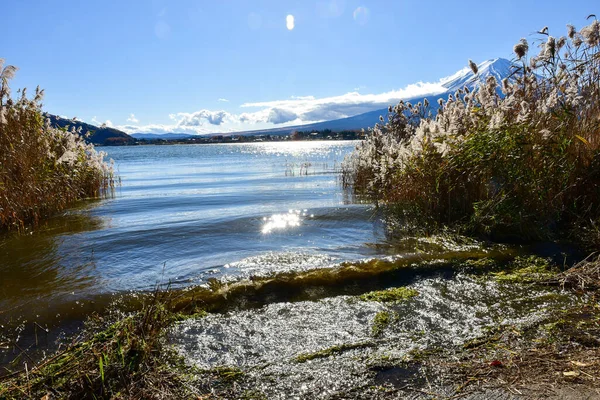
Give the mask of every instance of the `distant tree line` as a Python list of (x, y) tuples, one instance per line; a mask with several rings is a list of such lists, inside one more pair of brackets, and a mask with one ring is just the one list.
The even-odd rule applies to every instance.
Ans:
[(295, 131), (288, 135), (271, 135), (267, 134), (261, 135), (225, 135), (201, 136), (178, 139), (138, 139), (133, 143), (115, 138), (115, 140), (106, 141), (104, 145), (119, 145), (136, 144), (140, 145), (149, 144), (159, 145), (174, 144), (199, 144), (222, 143), (238, 143), (261, 142), (287, 141), (291, 140), (295, 141), (318, 140), (353, 140), (364, 139), (366, 134), (363, 130), (347, 130), (336, 132), (329, 129), (323, 130)]
[(366, 136), (363, 130), (345, 130), (336, 132), (329, 129), (325, 129), (323, 130), (295, 131), (290, 134), (290, 140), (351, 140), (362, 139)]

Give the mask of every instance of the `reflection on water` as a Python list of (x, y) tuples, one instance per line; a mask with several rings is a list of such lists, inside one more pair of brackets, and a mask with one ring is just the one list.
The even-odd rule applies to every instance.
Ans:
[(275, 214), (269, 217), (264, 217), (263, 219), (265, 222), (262, 228), (262, 233), (266, 234), (270, 233), (275, 230), (284, 230), (293, 227), (298, 227), (307, 215), (307, 210), (302, 211), (298, 210), (290, 210), (285, 214)]
[[(259, 143), (255, 142), (244, 145), (241, 149), (242, 153), (261, 154), (266, 154), (275, 155), (279, 157), (289, 157), (295, 159), (302, 159), (302, 157), (319, 158), (328, 158), (333, 150), (338, 152), (341, 148), (343, 152), (349, 147), (353, 149), (356, 143), (351, 142), (336, 142), (310, 141), (293, 141), (291, 142), (273, 142)], [(336, 160), (341, 161), (341, 158)], [(336, 161), (335, 159), (330, 161)]]
[(354, 142), (282, 142), (276, 143), (113, 147), (104, 149), (115, 162), (115, 168), (122, 182), (113, 199), (88, 203), (53, 219), (32, 233), (24, 236), (0, 235), (0, 323), (21, 324), (33, 334), (35, 330), (34, 322), (51, 328), (58, 324), (78, 326), (82, 317), (95, 310), (102, 310), (115, 293), (152, 289), (157, 282), (172, 282), (173, 287), (201, 284), (214, 277), (226, 279), (276, 271), (313, 268), (332, 263), (374, 256), (381, 252), (364, 244), (377, 242), (380, 235), (372, 223), (370, 210), (366, 205), (355, 204), (344, 195), (337, 182), (340, 162), (355, 146)]
[(95, 206), (88, 203), (75, 210), (51, 219), (32, 232), (21, 235), (6, 232), (0, 239), (0, 311), (6, 312), (18, 308), (24, 308), (21, 312), (38, 312), (51, 298), (62, 297), (69, 294), (85, 292), (88, 288), (94, 285), (97, 278), (96, 266), (93, 254), (80, 251), (83, 244), (81, 234), (102, 228), (103, 222), (101, 218), (90, 215), (89, 209)]
[(81, 326), (81, 316), (102, 309), (109, 300), (101, 302), (94, 295), (100, 276), (93, 253), (82, 250), (85, 245), (84, 236), (92, 231), (103, 229), (107, 220), (91, 215), (91, 210), (103, 202), (85, 202), (75, 209), (50, 219), (33, 231), (25, 234), (5, 233), (0, 237), (0, 345), (0, 367), (17, 357), (22, 351), (16, 351), (12, 342), (18, 338), (18, 346), (27, 350), (29, 357), (38, 357), (41, 350), (53, 348), (55, 342), (64, 332), (73, 331)]

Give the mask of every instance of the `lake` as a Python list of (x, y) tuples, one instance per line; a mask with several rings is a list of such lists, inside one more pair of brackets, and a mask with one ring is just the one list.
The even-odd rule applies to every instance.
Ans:
[(56, 217), (26, 235), (7, 234), (0, 238), (0, 312), (50, 325), (66, 319), (80, 320), (83, 314), (102, 308), (110, 294), (150, 290), (158, 283), (179, 287), (204, 283), (209, 278), (229, 279), (236, 277), (331, 266), (347, 260), (356, 260), (382, 255), (374, 244), (385, 240), (384, 232), (370, 205), (355, 203), (339, 184), (340, 163), (358, 142), (342, 141), (112, 147), (102, 149), (115, 161), (115, 171), (121, 180), (112, 199), (87, 202)]
[[(113, 160), (120, 182), (112, 198), (84, 202), (22, 235), (6, 234), (0, 239), (0, 376), (22, 362), (42, 359), (77, 338), (86, 317), (95, 312), (120, 316), (159, 284), (177, 288), (200, 286), (216, 288), (172, 292), (176, 297), (192, 293), (193, 302), (212, 308), (210, 315), (185, 319), (169, 328), (169, 343), (191, 364), (205, 370), (225, 365), (242, 369), (269, 398), (315, 398), (314, 394), (338, 393), (369, 382), (371, 361), (380, 357), (404, 360), (416, 351), (450, 345), (461, 346), (501, 324), (512, 326), (532, 324), (545, 318), (547, 309), (569, 306), (575, 299), (567, 294), (554, 295), (545, 288), (507, 285), (471, 274), (473, 267), (459, 260), (505, 257), (518, 254), (518, 249), (443, 236), (388, 235), (382, 211), (365, 202), (356, 201), (340, 184), (341, 161), (358, 143), (337, 141), (312, 142), (114, 147), (104, 149)], [(360, 296), (371, 291), (399, 287), (409, 288), (415, 296), (398, 302), (380, 303)], [(349, 350), (306, 362), (293, 361), (304, 355), (316, 354), (345, 345)], [(214, 278), (224, 283), (246, 277), (244, 284), (221, 286), (210, 281)], [(374, 331), (377, 319), (384, 315), (392, 320)], [(374, 379), (388, 379), (379, 373)]]

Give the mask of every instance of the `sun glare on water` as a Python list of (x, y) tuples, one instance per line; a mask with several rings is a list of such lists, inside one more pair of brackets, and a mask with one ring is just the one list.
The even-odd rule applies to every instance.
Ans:
[(286, 26), (289, 31), (293, 30), (295, 26), (295, 20), (294, 16), (290, 14), (291, 15), (287, 15), (286, 20)]
[[(263, 234), (267, 234), (272, 232), (276, 230), (286, 230), (287, 228), (296, 227), (300, 226), (302, 221), (303, 217), (307, 217), (307, 210), (289, 210), (289, 213), (275, 214), (269, 217), (264, 217), (263, 220), (264, 224), (261, 230)], [(313, 218), (313, 215), (309, 216)]]

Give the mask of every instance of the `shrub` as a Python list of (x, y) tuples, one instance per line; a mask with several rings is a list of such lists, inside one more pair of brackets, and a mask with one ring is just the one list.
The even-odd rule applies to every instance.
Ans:
[(37, 224), (40, 219), (63, 209), (81, 199), (100, 197), (110, 193), (114, 185), (112, 167), (104, 162), (104, 153), (96, 151), (92, 144), (86, 144), (79, 131), (51, 128), (49, 121), (45, 121), (41, 112), (43, 91), (37, 88), (33, 98), (28, 98), (24, 88), (16, 99), (12, 99), (8, 83), (17, 69), (12, 66), (3, 67), (5, 61), (0, 58), (0, 229), (21, 229), (30, 224)]
[[(512, 74), (500, 83), (493, 77), (485, 78), (472, 92), (467, 87), (449, 95), (447, 101), (439, 100), (439, 112), (433, 117), (427, 100), (415, 105), (403, 102), (390, 109), (387, 123), (376, 125), (370, 135), (343, 163), (343, 182), (358, 194), (367, 195), (376, 202), (392, 205), (402, 213), (418, 217), (420, 221), (429, 221), (434, 226), (448, 224), (465, 226), (471, 233), (489, 235), (516, 235), (521, 238), (545, 238), (581, 227), (596, 234), (600, 213), (600, 23), (595, 20), (578, 32), (573, 26), (568, 26), (568, 34), (556, 39), (543, 30), (539, 54), (528, 58), (529, 45), (524, 38), (513, 48), (516, 56), (512, 64)], [(477, 74), (477, 66), (471, 63), (472, 71)]]

